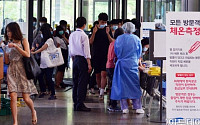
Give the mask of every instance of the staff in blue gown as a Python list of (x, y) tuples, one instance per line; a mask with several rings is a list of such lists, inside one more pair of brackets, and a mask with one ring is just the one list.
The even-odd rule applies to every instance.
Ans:
[(130, 22), (126, 22), (122, 27), (124, 30), (125, 34), (122, 35), (117, 38), (115, 44), (114, 49), (118, 60), (117, 61), (115, 67), (114, 75), (113, 80), (111, 96), (111, 99), (116, 100), (120, 100), (121, 108), (124, 114), (129, 112), (128, 107), (127, 99), (132, 99), (134, 109), (136, 109), (136, 113), (144, 113), (144, 110), (142, 109), (141, 98), (141, 91), (139, 82), (138, 69), (138, 65), (139, 59), (141, 55), (142, 49), (141, 42), (139, 38), (136, 35), (132, 34), (135, 30), (135, 25)]

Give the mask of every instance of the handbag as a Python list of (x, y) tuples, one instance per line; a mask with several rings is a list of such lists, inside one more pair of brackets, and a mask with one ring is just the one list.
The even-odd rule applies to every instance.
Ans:
[(64, 64), (63, 56), (61, 50), (61, 48), (57, 48), (55, 47), (54, 49), (49, 51), (50, 50), (45, 50), (41, 52), (41, 64), (45, 64), (46, 66), (50, 68), (53, 67), (59, 66)]
[[(23, 56), (22, 60), (23, 60), (25, 71), (28, 81), (29, 80), (36, 78), (41, 72), (41, 70), (33, 55), (31, 54), (30, 53), (30, 57), (25, 57)], [(24, 45), (23, 47), (22, 40), (21, 43), (24, 51)]]

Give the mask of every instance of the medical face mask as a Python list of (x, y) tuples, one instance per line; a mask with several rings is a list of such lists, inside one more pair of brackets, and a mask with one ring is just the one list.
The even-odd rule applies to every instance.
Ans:
[(43, 34), (41, 34), (41, 38), (43, 38)]
[(98, 27), (102, 29), (107, 26), (107, 24), (103, 24), (105, 25), (101, 25)]
[(59, 35), (63, 35), (64, 33), (64, 31), (59, 31)]
[(144, 53), (145, 52), (149, 49), (145, 47), (143, 49)]
[(66, 31), (69, 35), (69, 30), (67, 30)]
[(118, 29), (118, 26), (113, 26), (113, 30), (114, 30)]
[(45, 23), (40, 23), (40, 27), (41, 26)]
[(52, 36), (53, 35), (53, 31), (51, 31)]
[(35, 27), (37, 23), (38, 22), (33, 22), (33, 26)]

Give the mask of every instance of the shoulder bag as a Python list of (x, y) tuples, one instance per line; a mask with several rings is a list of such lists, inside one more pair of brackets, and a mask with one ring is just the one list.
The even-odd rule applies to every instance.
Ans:
[(56, 48), (54, 44), (53, 44), (51, 48), (52, 49), (47, 49), (42, 51), (41, 54), (41, 64), (45, 64), (46, 66), (50, 68), (59, 66), (64, 64), (63, 56), (61, 50), (60, 46), (59, 48)]
[[(30, 53), (30, 57), (25, 57), (23, 56), (22, 60), (23, 58), (23, 60), (25, 71), (28, 81), (29, 80), (36, 78), (41, 72), (41, 70), (36, 61), (33, 55), (31, 54)], [(24, 51), (24, 47), (22, 41), (21, 42), (23, 49)]]

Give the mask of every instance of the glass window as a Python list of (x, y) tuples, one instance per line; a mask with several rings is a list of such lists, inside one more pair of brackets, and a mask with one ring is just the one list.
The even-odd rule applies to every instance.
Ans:
[(47, 23), (51, 24), (50, 23), (50, 0), (44, 0), (43, 5), (44, 9), (43, 13), (43, 17), (46, 17), (47, 19)]
[[(72, 30), (74, 27), (74, 0), (60, 0), (60, 15), (57, 16), (61, 16), (60, 17), (59, 21), (62, 20), (66, 20), (69, 25), (70, 23), (70, 29)], [(57, 15), (57, 14), (56, 12), (55, 15), (56, 17)]]
[(103, 12), (108, 14), (108, 0), (89, 0), (95, 2), (93, 4), (93, 8), (96, 8), (94, 9), (93, 18), (94, 20), (91, 22), (95, 22), (93, 21), (98, 20), (98, 15)]
[(161, 22), (165, 24), (166, 16), (166, 12), (169, 11), (175, 11), (176, 9), (180, 9), (181, 6), (180, 1), (181, 0), (175, 0), (180, 2), (176, 2), (173, 0), (144, 0), (143, 6), (144, 12), (143, 10), (144, 22)]
[(56, 25), (55, 20), (56, 11), (55, 13), (56, 5), (56, 0), (52, 0), (52, 10), (51, 23), (53, 29), (55, 29), (55, 23)]
[(15, 21), (16, 22), (22, 22), (20, 23), (19, 23), (22, 31), (24, 35), (25, 34), (27, 33), (27, 29), (26, 26), (27, 28), (26, 18), (27, 14), (26, 9), (27, 11), (26, 6), (27, 3), (26, 0), (17, 0), (13, 1), (9, 0), (2, 0), (4, 1), (0, 1), (0, 23), (1, 31), (0, 29), (1, 34), (4, 34), (6, 25), (11, 22)]
[(155, 2), (152, 0), (144, 0), (143, 5), (143, 16), (144, 22), (154, 22), (155, 16)]
[[(98, 20), (98, 15), (103, 12), (108, 14), (109, 0), (83, 0), (83, 15), (87, 20), (87, 24), (89, 25), (93, 25), (93, 22)], [(87, 30), (89, 30), (88, 27), (87, 25)]]
[(82, 16), (86, 18), (87, 22), (86, 30), (89, 30), (88, 26), (91, 25), (93, 25), (93, 20), (95, 20), (94, 16), (93, 15), (94, 11), (95, 13), (95, 9), (94, 5), (93, 0), (84, 0), (83, 3), (82, 10), (83, 8), (82, 15)]
[(45, 6), (44, 9), (45, 13), (43, 13), (43, 17), (44, 15), (47, 19), (47, 22), (50, 23), (50, 19), (51, 17), (51, 24), (54, 29), (55, 29), (55, 25), (59, 25), (60, 20), (66, 20), (68, 24), (70, 24), (71, 31), (72, 30), (74, 26), (73, 27), (74, 23), (74, 1), (72, 0), (52, 0), (52, 16), (50, 17), (50, 0), (45, 0), (44, 5)]
[(181, 11), (181, 8), (182, 0), (176, 0), (175, 5), (175, 10), (176, 12)]
[(111, 14), (112, 18), (110, 19), (116, 19), (116, 0), (112, 0), (111, 3), (112, 10), (111, 8), (112, 13)]
[(37, 18), (37, 0), (34, 0), (33, 3), (34, 4), (33, 7), (33, 17)]
[(127, 0), (127, 19), (131, 19), (136, 18), (136, 0)]

